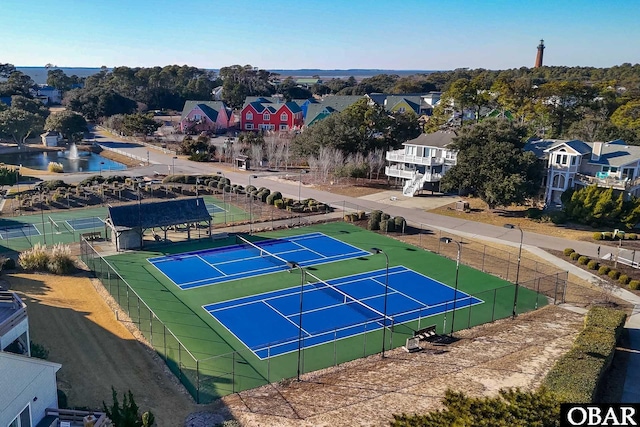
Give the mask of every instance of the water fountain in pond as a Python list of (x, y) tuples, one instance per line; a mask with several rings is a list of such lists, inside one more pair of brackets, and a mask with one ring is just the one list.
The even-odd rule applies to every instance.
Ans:
[(67, 158), (72, 159), (78, 159), (79, 157), (78, 153), (78, 149), (75, 143), (71, 143), (70, 148), (67, 155)]

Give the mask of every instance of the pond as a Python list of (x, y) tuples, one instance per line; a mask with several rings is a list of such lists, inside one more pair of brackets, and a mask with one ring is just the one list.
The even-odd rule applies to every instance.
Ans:
[(0, 163), (24, 166), (25, 167), (40, 170), (46, 170), (50, 162), (62, 163), (64, 173), (85, 172), (113, 171), (126, 170), (126, 166), (118, 162), (108, 159), (97, 154), (81, 151), (78, 154), (74, 149), (72, 154), (68, 151), (28, 152), (4, 154), (0, 154)]

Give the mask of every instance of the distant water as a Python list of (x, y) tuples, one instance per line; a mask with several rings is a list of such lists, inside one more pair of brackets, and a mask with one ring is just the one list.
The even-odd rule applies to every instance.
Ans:
[[(307, 78), (317, 75), (322, 79), (327, 80), (334, 78), (347, 78), (351, 76), (358, 79), (366, 78), (381, 74), (394, 74), (402, 76), (406, 76), (416, 74), (429, 74), (437, 70), (393, 70), (371, 69), (346, 69), (340, 70), (304, 69), (292, 70), (278, 69), (268, 70), (284, 76)], [(36, 84), (45, 84), (47, 77), (47, 69), (44, 67), (16, 67), (16, 69), (30, 76)], [(98, 68), (70, 67), (59, 67), (67, 76), (76, 75), (83, 78), (97, 73), (102, 69)], [(211, 71), (218, 73), (220, 69), (211, 69)]]

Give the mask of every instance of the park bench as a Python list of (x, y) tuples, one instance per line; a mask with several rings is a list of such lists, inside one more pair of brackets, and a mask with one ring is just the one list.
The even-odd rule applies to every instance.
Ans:
[(102, 239), (101, 232), (88, 232), (90, 233), (86, 233), (82, 234), (82, 237), (87, 240), (90, 241)]
[(436, 330), (436, 325), (434, 325), (414, 331), (414, 336), (422, 341), (436, 336), (437, 335)]

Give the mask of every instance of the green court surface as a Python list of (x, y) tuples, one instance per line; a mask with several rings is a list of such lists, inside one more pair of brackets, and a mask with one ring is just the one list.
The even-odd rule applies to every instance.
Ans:
[[(294, 352), (261, 360), (201, 307), (206, 304), (292, 287), (300, 286), (301, 277), (299, 271), (281, 272), (186, 290), (180, 289), (148, 262), (148, 258), (219, 246), (234, 245), (234, 236), (217, 242), (203, 241), (164, 246), (156, 251), (130, 252), (105, 258), (106, 262), (121, 275), (131, 288), (108, 273), (109, 267), (98, 261), (92, 266), (107, 288), (199, 403), (205, 403), (224, 395), (297, 376), (298, 354)], [(260, 234), (257, 238), (272, 238), (314, 232), (320, 232), (367, 251), (374, 247), (380, 248), (388, 255), (390, 266), (402, 265), (453, 287), (455, 282), (456, 262), (452, 260), (346, 223), (339, 222)], [(471, 307), (458, 307), (455, 313), (455, 331), (511, 316), (516, 286), (501, 279), (462, 265), (459, 271), (458, 288), (485, 302)], [(363, 334), (304, 349), (301, 353), (301, 371), (306, 373), (377, 353), (382, 350), (382, 330), (378, 329)], [(325, 280), (385, 268), (385, 256), (380, 254), (308, 267), (315, 276)], [(392, 326), (386, 333), (385, 349), (401, 347), (415, 330), (435, 324), (438, 333), (449, 333), (451, 329), (451, 312)], [(518, 296), (518, 313), (529, 311), (546, 304), (547, 298), (521, 286)], [(254, 318), (255, 328), (261, 328), (261, 318)], [(155, 315), (145, 308), (145, 303)], [(175, 336), (164, 328), (163, 323)]]
[[(27, 250), (37, 243), (44, 243), (49, 244), (78, 242), (80, 234), (92, 232), (105, 232), (105, 226), (98, 221), (91, 221), (92, 218), (99, 218), (103, 220), (107, 218), (108, 208), (102, 207), (50, 211), (46, 210), (25, 215), (20, 215), (12, 217), (0, 217), (0, 252)], [(223, 226), (228, 223), (240, 221), (245, 221), (249, 219), (249, 213), (221, 199), (211, 196), (202, 196), (208, 206), (215, 206), (213, 217), (213, 224)]]

